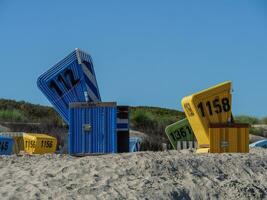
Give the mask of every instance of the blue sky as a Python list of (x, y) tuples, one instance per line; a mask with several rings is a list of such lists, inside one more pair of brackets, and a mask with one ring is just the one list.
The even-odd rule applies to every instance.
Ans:
[(233, 99), (233, 114), (248, 114), (260, 117), (267, 115), (267, 3), (263, 1), (184, 1), (125, 1), (121, 0), (107, 1), (56, 1), (50, 0), (42, 1), (16, 1), (0, 0), (0, 67), (1, 71), (0, 86), (0, 97), (26, 101), (46, 105), (50, 104), (36, 86), (37, 77), (77, 47), (91, 54), (93, 60), (101, 95), (103, 101), (116, 101), (120, 104), (158, 106), (182, 110), (180, 102), (183, 97), (226, 80), (232, 80), (234, 88)]

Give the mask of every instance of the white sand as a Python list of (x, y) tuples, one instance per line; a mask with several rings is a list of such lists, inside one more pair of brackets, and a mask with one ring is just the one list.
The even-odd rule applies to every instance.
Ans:
[(14, 156), (0, 158), (0, 199), (116, 199), (218, 199), (267, 199), (267, 150), (254, 149), (248, 154), (212, 154), (198, 155), (189, 150), (160, 152), (143, 152), (127, 154), (121, 154), (97, 156), (91, 156), (80, 158), (73, 157), (66, 155), (52, 155), (24, 156), (20, 157)]

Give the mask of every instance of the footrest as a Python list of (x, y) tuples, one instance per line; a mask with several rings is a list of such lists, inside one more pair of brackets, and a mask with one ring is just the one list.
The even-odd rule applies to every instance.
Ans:
[(225, 152), (230, 153), (248, 153), (249, 151), (249, 124), (240, 124), (235, 123), (233, 124), (210, 124), (209, 128), (210, 152), (211, 153), (223, 153)]

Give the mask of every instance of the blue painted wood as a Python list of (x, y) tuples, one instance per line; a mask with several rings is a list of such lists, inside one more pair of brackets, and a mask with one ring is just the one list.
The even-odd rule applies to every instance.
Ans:
[(69, 123), (69, 103), (76, 102), (100, 102), (101, 99), (97, 83), (92, 60), (89, 54), (87, 54), (78, 49), (76, 49), (65, 58), (59, 62), (46, 72), (39, 77), (37, 81), (37, 84), (39, 88), (48, 99), (67, 124)]
[(0, 155), (10, 155), (12, 154), (13, 144), (14, 143), (12, 138), (7, 136), (0, 136)]
[(129, 152), (135, 152), (140, 151), (141, 139), (142, 138), (136, 137), (130, 137), (129, 142)]
[(69, 113), (70, 118), (69, 135), (69, 143), (68, 148), (70, 154), (76, 154), (99, 153), (117, 153), (117, 130), (116, 132), (117, 124), (117, 110), (116, 103), (71, 103)]

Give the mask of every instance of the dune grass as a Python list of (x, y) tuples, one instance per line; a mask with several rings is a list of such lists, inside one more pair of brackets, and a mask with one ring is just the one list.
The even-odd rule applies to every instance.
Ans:
[(3, 121), (19, 122), (23, 122), (27, 121), (27, 119), (23, 112), (19, 111), (21, 110), (14, 109), (10, 109), (12, 110), (0, 110), (0, 120)]

